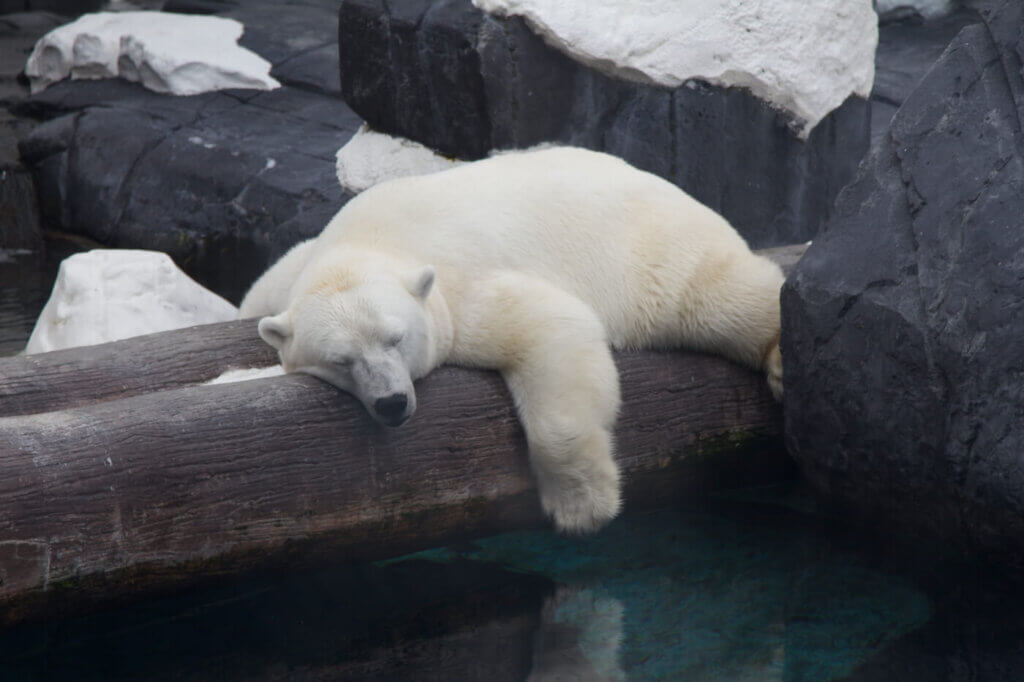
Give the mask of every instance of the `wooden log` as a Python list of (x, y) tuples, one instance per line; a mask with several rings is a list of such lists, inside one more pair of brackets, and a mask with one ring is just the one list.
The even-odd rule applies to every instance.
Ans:
[[(6, 361), (0, 384), (17, 377), (21, 390), (7, 386), (0, 421), (0, 626), (60, 609), (164, 591), (255, 570), (282, 570), (340, 560), (371, 560), (499, 532), (545, 524), (529, 470), (523, 434), (502, 379), (495, 373), (444, 366), (417, 384), (418, 411), (409, 424), (395, 430), (378, 426), (353, 398), (309, 376), (292, 375), (225, 385), (180, 385), (212, 377), (229, 366), (258, 366), (274, 359), (252, 331), (252, 320), (215, 326), (216, 344), (208, 342), (210, 328), (173, 332), (93, 347)], [(794, 471), (781, 446), (781, 413), (761, 375), (716, 357), (686, 352), (617, 353), (624, 401), (617, 429), (617, 460), (624, 474), (626, 509), (713, 490), (779, 480)], [(51, 378), (32, 384), (29, 367)]]
[[(106, 400), (123, 398), (207, 381), (230, 369), (265, 367), (277, 363), (276, 352), (258, 337), (255, 319), (200, 326), (132, 338), (117, 342), (74, 348), (36, 355), (0, 358), (0, 416), (11, 416), (58, 410)], [(774, 259), (787, 273), (807, 248), (806, 244), (765, 249), (759, 253)]]
[(258, 336), (254, 319), (185, 328), (108, 343), (73, 348), (34, 355), (24, 355), (0, 359), (0, 416), (12, 416), (59, 410), (69, 407), (139, 395), (209, 381), (228, 369), (270, 366), (278, 362), (276, 351)]
[[(0, 620), (10, 624), (67, 598), (101, 599), (194, 583), (205, 578), (326, 561), (376, 559), (492, 533), (543, 524), (520, 426), (503, 382), (496, 373), (444, 367), (421, 381), (418, 411), (409, 424), (395, 430), (378, 426), (353, 398), (309, 376), (292, 375), (232, 384), (188, 387), (52, 412), (0, 419)], [(780, 444), (781, 416), (760, 375), (715, 357), (689, 353), (619, 354), (624, 403), (618, 430), (618, 460), (625, 477), (626, 508), (684, 495), (780, 479), (791, 470)]]

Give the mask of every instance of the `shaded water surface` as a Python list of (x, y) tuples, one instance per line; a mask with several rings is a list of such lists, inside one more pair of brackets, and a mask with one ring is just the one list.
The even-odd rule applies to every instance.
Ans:
[(1018, 680), (1024, 663), (1024, 629), (1016, 616), (1024, 602), (1014, 589), (970, 568), (918, 575), (864, 551), (864, 541), (852, 539), (791, 503), (798, 489), (785, 486), (766, 495), (714, 499), (697, 507), (627, 515), (593, 538), (566, 539), (544, 531), (512, 533), (371, 565), (333, 568), (201, 592), (86, 617), (26, 626), (0, 635), (0, 680), (421, 680), (437, 681), (646, 680), (799, 681)]

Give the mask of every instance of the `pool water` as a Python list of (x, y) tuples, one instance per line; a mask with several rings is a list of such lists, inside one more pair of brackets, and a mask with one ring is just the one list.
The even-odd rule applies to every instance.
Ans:
[(1019, 680), (1024, 669), (1024, 628), (1018, 615), (1024, 603), (1015, 588), (968, 567), (919, 573), (866, 548), (868, 544), (808, 512), (798, 483), (746, 495), (719, 496), (682, 508), (627, 514), (593, 537), (572, 540), (545, 531), (515, 532), (369, 565), (328, 567), (320, 571), (246, 582), (78, 618), (25, 626), (0, 634), (0, 680), (251, 680), (596, 681), (635, 680), (758, 681)]

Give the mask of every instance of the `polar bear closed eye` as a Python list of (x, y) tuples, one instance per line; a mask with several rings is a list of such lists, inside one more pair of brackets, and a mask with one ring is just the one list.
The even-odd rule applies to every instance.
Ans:
[(379, 422), (397, 426), (412, 417), (416, 404), (413, 382), (443, 363), (500, 370), (510, 390), (526, 435), (543, 508), (563, 532), (593, 531), (616, 515), (620, 507), (619, 472), (613, 458), (613, 431), (619, 404), (619, 381), (609, 348), (682, 347), (713, 352), (764, 372), (775, 397), (782, 397), (782, 359), (778, 349), (781, 269), (753, 252), (725, 220), (671, 184), (608, 155), (574, 148), (550, 148), (539, 151), (505, 154), (443, 172), (382, 183), (351, 200), (316, 238), (295, 246), (255, 283), (240, 307), (240, 317), (261, 316), (260, 335), (278, 350), (286, 371), (307, 372), (357, 396)]

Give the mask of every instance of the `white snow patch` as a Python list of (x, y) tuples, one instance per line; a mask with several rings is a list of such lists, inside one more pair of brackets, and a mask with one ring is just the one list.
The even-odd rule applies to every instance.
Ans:
[(877, 17), (869, 0), (640, 0), (472, 0), (476, 7), (500, 16), (519, 15), (549, 44), (588, 65), (618, 77), (676, 87), (695, 78), (725, 87), (740, 86), (777, 107), (790, 111), (803, 124), (801, 133), (805, 137), (816, 124), (853, 94), (868, 98), (874, 79), (874, 56), (878, 38)]
[(192, 280), (180, 270), (166, 254), (152, 251), (99, 249), (70, 256), (62, 262), (52, 292), (37, 321), (25, 350), (27, 354), (46, 352), (77, 346), (90, 345), (189, 326), (234, 320), (238, 316), (235, 306)]
[(877, 12), (883, 13), (903, 7), (908, 7), (914, 9), (925, 18), (935, 18), (949, 13), (953, 8), (953, 3), (949, 0), (877, 0)]
[(391, 136), (374, 131), (364, 124), (350, 140), (336, 153), (336, 169), (338, 179), (342, 186), (352, 192), (358, 193), (381, 182), (395, 178), (432, 173), (462, 165), (462, 161), (447, 158), (436, 153), (423, 145), (404, 138)]
[(204, 385), (211, 385), (229, 383), (259, 379), (284, 375), (284, 371), (282, 365), (274, 365), (269, 367), (259, 368), (238, 369), (228, 370), (212, 380), (207, 381)]
[(33, 94), (69, 76), (73, 79), (92, 79), (120, 77), (137, 82), (156, 92), (189, 95), (229, 88), (275, 89), (281, 85), (269, 75), (271, 64), (256, 54), (236, 44), (245, 27), (238, 21), (221, 17), (145, 11), (133, 12), (104, 12), (87, 14), (44, 35), (37, 43), (26, 64), (25, 73), (30, 79)]

